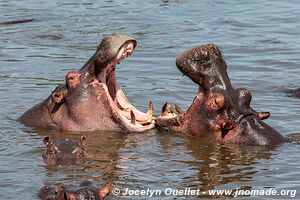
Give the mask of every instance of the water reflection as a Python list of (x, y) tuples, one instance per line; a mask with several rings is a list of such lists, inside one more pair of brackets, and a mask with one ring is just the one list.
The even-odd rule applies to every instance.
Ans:
[[(299, 156), (300, 146), (287, 143), (273, 150), (260, 147), (235, 147), (213, 144), (196, 139), (184, 138), (162, 133), (152, 134), (86, 133), (88, 154), (95, 156), (89, 159), (86, 164), (79, 168), (52, 170), (46, 169), (41, 156), (44, 146), (42, 142), (43, 135), (50, 135), (54, 138), (79, 138), (81, 134), (51, 131), (42, 131), (24, 127), (15, 121), (25, 110), (47, 97), (57, 84), (62, 83), (67, 71), (80, 68), (92, 54), (102, 36), (120, 31), (137, 38), (138, 44), (134, 55), (121, 65), (117, 75), (119, 83), (133, 104), (144, 110), (147, 102), (151, 99), (157, 112), (166, 101), (173, 100), (184, 108), (190, 105), (197, 89), (190, 80), (181, 76), (174, 63), (177, 54), (194, 45), (210, 42), (220, 43), (228, 64), (228, 72), (234, 87), (248, 87), (253, 93), (253, 107), (257, 110), (271, 111), (272, 116), (267, 122), (283, 134), (298, 133), (300, 129), (299, 122), (300, 106), (299, 99), (287, 96), (287, 90), (291, 88), (299, 88), (299, 11), (297, 3), (293, 1), (285, 2), (265, 0), (249, 2), (226, 1), (161, 1), (154, 3), (150, 1), (108, 1), (64, 2), (32, 0), (26, 1), (5, 0), (0, 2), (0, 14), (2, 21), (35, 18), (33, 22), (0, 27), (0, 117), (1, 121), (0, 130), (2, 136), (0, 140), (0, 193), (2, 199), (37, 199), (37, 192), (44, 183), (62, 182), (68, 185), (78, 186), (82, 180), (91, 179), (100, 185), (107, 181), (123, 188), (173, 188), (189, 186), (203, 190), (214, 188), (232, 189), (238, 187), (293, 189), (299, 189)], [(142, 199), (139, 197), (128, 197), (128, 199)], [(267, 196), (263, 199), (275, 199)]]
[(236, 189), (234, 188), (243, 182), (247, 182), (251, 181), (257, 172), (257, 170), (254, 164), (266, 160), (271, 159), (272, 155), (272, 151), (274, 148), (270, 147), (258, 146), (236, 145), (222, 145), (206, 141), (192, 140), (188, 140), (186, 144), (187, 145), (187, 149), (191, 150), (191, 155), (198, 161), (189, 163), (194, 166), (194, 169), (198, 169), (198, 173), (197, 176), (199, 180), (201, 190), (206, 191), (206, 190), (222, 188), (223, 185), (231, 185), (232, 189)]
[[(76, 183), (80, 183), (80, 181), (89, 180), (100, 181), (101, 183), (107, 181), (112, 181), (116, 179), (116, 174), (114, 173), (118, 170), (117, 163), (121, 159), (118, 154), (119, 149), (123, 148), (128, 134), (123, 133), (111, 132), (69, 132), (52, 130), (36, 129), (35, 131), (43, 138), (45, 136), (49, 136), (54, 139), (62, 139), (67, 138), (77, 140), (83, 135), (87, 136), (86, 137), (86, 142), (85, 146), (87, 153), (87, 159), (85, 163), (81, 165), (63, 167), (51, 168), (45, 168), (46, 171), (45, 178), (45, 184), (53, 184), (58, 181), (69, 182)], [(55, 179), (56, 175), (59, 179)], [(45, 167), (47, 166), (44, 163), (43, 165)], [(42, 139), (40, 140), (42, 144)]]

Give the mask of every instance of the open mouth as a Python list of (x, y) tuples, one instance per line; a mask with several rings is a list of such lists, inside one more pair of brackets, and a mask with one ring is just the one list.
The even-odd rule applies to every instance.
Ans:
[(117, 65), (121, 63), (121, 61), (127, 58), (133, 52), (134, 46), (131, 42), (126, 42), (120, 49), (117, 55), (113, 61), (106, 67), (105, 79), (100, 82), (105, 82), (106, 87), (108, 91), (109, 96), (109, 100), (115, 111), (117, 111), (125, 123), (126, 123), (139, 129), (145, 129), (152, 128), (154, 125), (153, 109), (153, 105), (151, 101), (149, 103), (148, 109), (146, 113), (140, 111), (130, 103), (128, 99), (118, 84), (116, 78), (116, 71)]
[(173, 106), (168, 102), (167, 102), (163, 105), (162, 110), (160, 116), (161, 117), (165, 119), (171, 119), (180, 118), (193, 113), (191, 112), (194, 112), (195, 108), (199, 107), (200, 104), (203, 99), (204, 94), (201, 92), (199, 92), (197, 96), (194, 99), (192, 103), (187, 109), (188, 110), (183, 110), (178, 104), (174, 103)]

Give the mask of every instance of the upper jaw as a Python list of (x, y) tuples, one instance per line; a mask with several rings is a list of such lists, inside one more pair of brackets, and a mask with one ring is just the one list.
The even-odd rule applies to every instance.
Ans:
[(123, 127), (124, 125), (128, 131), (142, 131), (154, 128), (153, 105), (150, 109), (152, 113), (149, 117), (147, 113), (143, 113), (134, 107), (128, 100), (126, 96), (121, 89), (117, 83), (116, 78), (116, 67), (121, 61), (125, 59), (130, 55), (131, 55), (135, 47), (136, 43), (130, 40), (122, 44), (115, 56), (113, 60), (109, 62), (105, 68), (102, 68), (98, 75), (96, 74), (95, 78), (98, 82), (104, 89), (105, 96), (109, 102), (109, 106), (115, 118), (118, 118), (119, 123), (123, 123)]

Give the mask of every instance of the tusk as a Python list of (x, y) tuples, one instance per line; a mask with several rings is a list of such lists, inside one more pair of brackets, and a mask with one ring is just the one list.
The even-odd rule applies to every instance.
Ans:
[(178, 115), (178, 111), (167, 102), (166, 102), (163, 107), (162, 110), (161, 115), (159, 116), (164, 117), (174, 117)]
[(173, 114), (178, 115), (178, 113), (176, 109), (174, 107), (170, 106), (170, 108), (169, 113)]
[(179, 106), (178, 104), (174, 104), (176, 110), (178, 114), (180, 114), (184, 112)]
[(131, 117), (131, 123), (134, 125), (136, 125), (136, 118), (134, 113), (131, 109), (130, 113)]
[(153, 120), (145, 120), (147, 121), (137, 122), (140, 124), (144, 126), (147, 125), (151, 124), (151, 121)]
[(149, 119), (152, 119), (154, 111), (154, 107), (152, 101), (149, 101), (149, 104), (146, 114)]
[(161, 116), (167, 116), (169, 112), (170, 108), (170, 104), (167, 102), (163, 105), (162, 109)]

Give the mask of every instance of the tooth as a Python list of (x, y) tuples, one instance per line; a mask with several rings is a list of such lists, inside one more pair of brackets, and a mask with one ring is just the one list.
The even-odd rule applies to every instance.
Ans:
[(149, 119), (153, 119), (152, 118), (154, 111), (154, 107), (152, 101), (149, 101), (148, 109), (147, 110), (146, 115), (147, 115)]
[(177, 116), (178, 113), (176, 109), (174, 107), (170, 106), (170, 108), (169, 113), (176, 114)]
[(131, 109), (130, 113), (131, 117), (131, 123), (134, 125), (136, 125), (136, 118), (134, 113)]
[(138, 123), (142, 125), (143, 125), (143, 126), (151, 124), (151, 121), (149, 120), (145, 120), (147, 121), (142, 121)]
[(176, 110), (179, 114), (183, 113), (183, 110), (178, 106), (180, 105), (174, 104)]
[(171, 107), (169, 103), (167, 102), (163, 105), (162, 109), (161, 116), (167, 116), (170, 110), (170, 106)]

